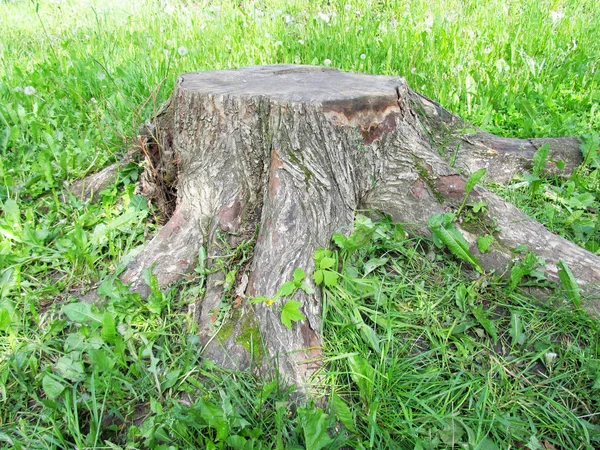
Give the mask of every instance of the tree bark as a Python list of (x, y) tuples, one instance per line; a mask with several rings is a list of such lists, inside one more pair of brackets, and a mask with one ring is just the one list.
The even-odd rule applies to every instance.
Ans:
[[(162, 152), (177, 163), (177, 208), (169, 221), (121, 277), (142, 295), (148, 291), (141, 279), (141, 270), (152, 266), (161, 285), (172, 283), (196, 265), (199, 248), (207, 249), (209, 265), (215, 266), (226, 244), (232, 247), (249, 238), (258, 230), (251, 260), (237, 277), (236, 289), (247, 297), (273, 296), (298, 266), (310, 274), (315, 248), (328, 246), (332, 233), (350, 229), (357, 209), (383, 210), (418, 234), (428, 235), (427, 219), (432, 215), (455, 209), (464, 198), (466, 174), (486, 166), (488, 178), (502, 182), (529, 166), (536, 148), (548, 141), (552, 159), (564, 159), (567, 173), (581, 162), (577, 139), (524, 140), (503, 138), (467, 128), (463, 122), (436, 103), (411, 90), (403, 78), (347, 73), (323, 67), (279, 65), (181, 75), (166, 109), (155, 120), (155, 139), (162, 145)], [(245, 302), (231, 309), (220, 330), (211, 329), (218, 309), (234, 298), (222, 274), (215, 271), (208, 276), (206, 295), (197, 307), (201, 336), (205, 345), (205, 356), (225, 366), (239, 368), (254, 364), (262, 371), (272, 369), (274, 361), (286, 380), (304, 388), (320, 363), (321, 295), (296, 295), (308, 320), (295, 323), (290, 331), (282, 325), (278, 310), (281, 300), (270, 306)], [(555, 235), (488, 190), (477, 185), (469, 199), (488, 202), (487, 218), (497, 224), (492, 252), (479, 256), (484, 269), (504, 272), (513, 259), (512, 249), (522, 243), (547, 260), (547, 279), (558, 281), (556, 265), (560, 259), (566, 261), (586, 294), (586, 308), (599, 309), (600, 258)], [(463, 230), (476, 255), (476, 235)]]

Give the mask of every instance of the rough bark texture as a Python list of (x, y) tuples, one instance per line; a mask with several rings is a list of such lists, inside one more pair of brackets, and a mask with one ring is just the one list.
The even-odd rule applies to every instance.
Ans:
[[(551, 145), (551, 158), (565, 160), (570, 171), (581, 161), (577, 139), (525, 140), (500, 138), (480, 131), (460, 132), (465, 124), (434, 102), (411, 90), (403, 78), (346, 73), (322, 67), (279, 65), (224, 71), (185, 74), (180, 77), (170, 102), (155, 122), (164, 153), (178, 162), (178, 207), (168, 223), (124, 273), (123, 280), (144, 294), (146, 288), (141, 280), (141, 269), (155, 265), (154, 272), (162, 285), (173, 282), (195, 266), (200, 247), (206, 248), (212, 266), (224, 252), (258, 230), (252, 259), (235, 284), (248, 297), (274, 295), (281, 284), (292, 279), (292, 271), (299, 266), (309, 273), (313, 267), (314, 249), (328, 246), (332, 233), (350, 229), (357, 209), (376, 209), (390, 213), (396, 221), (409, 224), (415, 233), (428, 234), (427, 220), (430, 215), (454, 209), (464, 197), (466, 173), (487, 166), (489, 178), (504, 181), (530, 164), (534, 150), (546, 141)], [(297, 296), (307, 321), (295, 323), (291, 331), (281, 324), (278, 301), (271, 307), (244, 302), (231, 313), (219, 332), (210, 328), (229, 291), (224, 275), (216, 271), (208, 277), (206, 295), (198, 305), (198, 318), (206, 356), (225, 366), (241, 368), (253, 363), (264, 371), (276, 364), (287, 380), (303, 387), (319, 365), (321, 299), (319, 294)], [(487, 189), (476, 187), (470, 197), (489, 203), (488, 219), (498, 225), (493, 252), (479, 256), (485, 269), (503, 272), (511, 261), (513, 247), (524, 244), (548, 261), (547, 277), (557, 281), (556, 262), (565, 260), (588, 296), (587, 308), (599, 308), (600, 258), (553, 234)], [(477, 236), (465, 231), (472, 244)]]

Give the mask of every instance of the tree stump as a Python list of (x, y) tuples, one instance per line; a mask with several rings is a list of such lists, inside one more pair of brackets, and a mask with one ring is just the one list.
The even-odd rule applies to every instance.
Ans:
[[(247, 297), (273, 296), (284, 282), (291, 280), (295, 268), (312, 271), (314, 250), (329, 245), (333, 233), (351, 229), (356, 210), (371, 209), (388, 212), (395, 221), (405, 223), (413, 233), (429, 235), (427, 220), (431, 215), (456, 209), (465, 195), (465, 180), (470, 172), (486, 166), (488, 178), (502, 182), (532, 165), (533, 152), (545, 142), (550, 146), (550, 159), (566, 161), (566, 173), (582, 162), (577, 139), (506, 139), (467, 127), (460, 119), (409, 88), (404, 78), (340, 72), (336, 69), (310, 66), (277, 65), (180, 75), (170, 102), (154, 120), (155, 138), (173, 167), (177, 168), (177, 208), (167, 224), (128, 267), (121, 279), (143, 294), (148, 291), (140, 276), (143, 268), (153, 267), (161, 286), (179, 279), (196, 265), (200, 247), (207, 249), (209, 266), (223, 251), (223, 241), (234, 246), (259, 229), (251, 258), (244, 273), (238, 274), (235, 288)], [(265, 351), (287, 381), (304, 387), (320, 363), (321, 293), (297, 296), (307, 320), (295, 323), (290, 331), (280, 321), (277, 301), (272, 307), (243, 302), (228, 319), (227, 331), (213, 336), (209, 327), (226, 288), (223, 274), (215, 272), (208, 276), (206, 294), (196, 307), (205, 356), (226, 367), (266, 366)], [(496, 220), (495, 242), (491, 252), (479, 255), (473, 234), (462, 230), (484, 269), (504, 272), (513, 258), (512, 249), (523, 244), (547, 261), (546, 277), (557, 282), (557, 261), (566, 261), (587, 297), (586, 308), (599, 309), (600, 258), (554, 234), (488, 190), (477, 185), (468, 199), (487, 202), (489, 220)]]

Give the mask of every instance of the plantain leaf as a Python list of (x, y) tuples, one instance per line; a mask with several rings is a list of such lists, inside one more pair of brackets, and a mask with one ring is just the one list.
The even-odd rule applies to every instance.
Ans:
[(579, 288), (576, 280), (568, 266), (564, 261), (560, 260), (558, 264), (558, 275), (561, 283), (568, 297), (577, 309), (581, 307), (581, 298), (579, 292)]
[(375, 379), (375, 370), (366, 359), (359, 355), (354, 354), (349, 356), (347, 360), (350, 370), (350, 375), (358, 387), (361, 399), (367, 404), (369, 403), (373, 392), (373, 386)]
[(351, 410), (341, 397), (337, 393), (333, 392), (331, 397), (333, 409), (335, 410), (335, 414), (338, 419), (347, 430), (354, 433), (358, 433), (354, 421), (354, 415)]
[(494, 344), (496, 344), (498, 339), (497, 329), (495, 323), (491, 320), (487, 318), (484, 311), (483, 312), (483, 307), (481, 305), (472, 308), (472, 313), (488, 334), (492, 337)]
[(306, 448), (313, 450), (320, 450), (329, 446), (329, 445), (333, 440), (327, 432), (331, 421), (329, 415), (325, 413), (321, 408), (314, 409), (310, 408), (300, 408), (298, 410), (298, 414), (303, 431)]
[(533, 158), (534, 166), (532, 170), (534, 176), (540, 176), (548, 160), (549, 146), (548, 144), (545, 144), (535, 151)]
[(45, 394), (47, 398), (53, 400), (61, 394), (64, 390), (66, 386), (62, 383), (56, 380), (54, 376), (46, 374), (42, 380), (42, 387)]
[(465, 196), (467, 196), (486, 173), (486, 169), (485, 168), (481, 168), (469, 176), (465, 184)]
[(379, 267), (384, 265), (388, 262), (389, 258), (385, 257), (381, 258), (372, 258), (364, 264), (364, 276), (368, 275), (371, 272)]
[(79, 323), (85, 323), (89, 322), (96, 323), (102, 323), (103, 315), (97, 312), (93, 311), (92, 307), (90, 304), (83, 302), (77, 303), (71, 303), (63, 306), (62, 311), (71, 321)]
[(115, 343), (117, 333), (116, 328), (116, 324), (115, 319), (113, 315), (110, 311), (105, 311), (103, 315), (102, 322), (101, 336), (104, 341), (108, 343)]
[(524, 259), (515, 263), (514, 267), (511, 270), (509, 287), (512, 291), (517, 287), (523, 277), (531, 274), (534, 270), (536, 266), (537, 262), (537, 258), (534, 253), (528, 252)]
[(470, 192), (472, 191), (475, 186), (481, 179), (485, 175), (486, 171), (486, 168), (481, 168), (469, 176), (465, 184), (465, 195), (463, 200), (456, 214), (459, 215), (465, 206)]
[(527, 336), (524, 334), (522, 322), (519, 314), (515, 313), (511, 313), (511, 322), (509, 332), (512, 338), (512, 346), (519, 345), (523, 345), (526, 341)]
[(437, 214), (429, 218), (428, 223), (431, 230), (435, 238), (446, 246), (455, 256), (473, 265), (479, 272), (484, 273), (476, 257), (470, 253), (469, 246), (467, 242), (459, 231), (455, 229), (451, 222), (448, 220), (449, 214), (453, 217), (455, 216), (451, 212), (446, 214)]

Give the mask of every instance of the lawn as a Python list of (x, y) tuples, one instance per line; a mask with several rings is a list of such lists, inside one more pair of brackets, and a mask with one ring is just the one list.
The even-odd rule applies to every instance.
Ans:
[[(155, 289), (146, 301), (127, 291), (117, 278), (125, 263), (158, 229), (157, 209), (135, 189), (144, 167), (134, 163), (125, 166), (116, 181), (100, 193), (96, 202), (87, 202), (69, 193), (65, 186), (120, 159), (136, 142), (137, 129), (168, 97), (179, 73), (277, 63), (328, 65), (346, 70), (405, 77), (411, 87), (435, 100), (478, 127), (497, 134), (516, 137), (581, 136), (586, 159), (572, 177), (535, 180), (521, 176), (507, 186), (490, 186), (553, 231), (600, 255), (600, 156), (600, 4), (594, 1), (310, 1), (204, 1), (96, 0), (0, 1), (0, 388), (0, 448), (356, 448), (591, 449), (600, 447), (600, 323), (578, 308), (569, 292), (540, 278), (535, 255), (517, 254), (513, 271), (503, 280), (492, 274), (474, 278), (450, 253), (436, 258), (432, 240), (406, 235), (399, 224), (357, 216), (353, 247), (331, 246), (338, 280), (323, 291), (325, 362), (315, 403), (298, 403), (294, 390), (274, 380), (221, 369), (203, 359), (190, 306), (203, 295), (207, 268), (200, 262), (193, 276), (163, 292)], [(89, 290), (97, 290), (105, 302), (96, 308), (80, 301)], [(552, 292), (544, 304), (526, 293), (531, 286)]]

